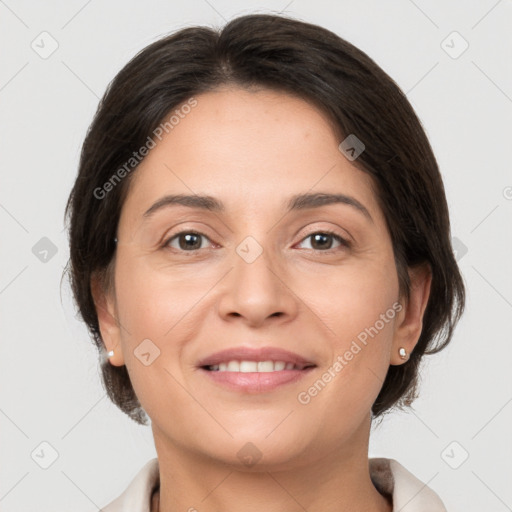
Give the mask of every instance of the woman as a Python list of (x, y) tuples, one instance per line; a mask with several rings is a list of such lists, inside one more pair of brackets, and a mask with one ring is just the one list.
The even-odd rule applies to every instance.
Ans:
[(70, 219), (70, 274), (76, 302), (99, 350), (105, 387), (111, 400), (136, 422), (146, 425), (150, 417), (158, 457), (145, 465), (123, 494), (102, 510), (132, 512), (299, 510), (445, 511), (441, 499), (395, 460), (367, 458), (371, 421), (394, 407), (409, 405), (415, 396), (419, 365), (424, 354), (438, 352), (448, 343), (464, 307), (464, 286), (451, 249), (449, 217), (442, 180), (430, 144), (409, 102), (393, 81), (363, 52), (321, 27), (274, 15), (248, 15), (229, 22), (220, 32), (204, 27), (187, 28), (148, 46), (120, 71), (107, 90), (84, 142), (78, 175), (66, 209)]

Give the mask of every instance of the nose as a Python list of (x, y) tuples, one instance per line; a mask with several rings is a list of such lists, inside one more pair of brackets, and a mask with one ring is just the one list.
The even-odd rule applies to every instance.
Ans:
[(224, 289), (221, 294), (219, 305), (219, 313), (226, 321), (232, 321), (236, 318), (241, 318), (248, 326), (258, 327), (270, 322), (287, 323), (296, 316), (298, 309), (298, 299), (292, 291), (293, 285), (283, 263), (279, 261), (268, 252), (264, 250), (253, 261), (243, 257), (243, 252), (233, 254), (233, 268), (224, 281)]

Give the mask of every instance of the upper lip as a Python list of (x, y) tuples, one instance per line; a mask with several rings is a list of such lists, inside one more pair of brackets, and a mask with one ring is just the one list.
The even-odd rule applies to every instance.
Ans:
[(248, 348), (250, 347), (235, 347), (217, 352), (206, 357), (200, 360), (198, 364), (201, 367), (214, 365), (235, 360), (242, 361), (282, 361), (286, 363), (292, 363), (300, 367), (310, 366), (314, 366), (314, 363), (295, 353), (282, 349), (274, 347)]

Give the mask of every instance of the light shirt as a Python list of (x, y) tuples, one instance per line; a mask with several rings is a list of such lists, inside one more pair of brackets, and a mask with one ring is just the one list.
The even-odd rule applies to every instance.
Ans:
[[(447, 512), (442, 502), (436, 493), (413, 475), (394, 459), (380, 458), (369, 458), (371, 480), (381, 495), (392, 496), (393, 512)], [(152, 458), (139, 471), (122, 494), (102, 509), (103, 512), (150, 512), (151, 500), (152, 493), (159, 484), (159, 466), (157, 458)]]

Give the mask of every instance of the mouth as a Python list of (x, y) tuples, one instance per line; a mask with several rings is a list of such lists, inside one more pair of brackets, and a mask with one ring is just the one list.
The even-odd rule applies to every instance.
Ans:
[(258, 349), (253, 349), (245, 347), (225, 350), (212, 355), (199, 362), (198, 366), (202, 373), (217, 385), (229, 390), (250, 393), (259, 393), (271, 391), (285, 384), (293, 383), (304, 377), (318, 365), (297, 354), (277, 348), (265, 347)]
[(237, 360), (231, 360), (215, 364), (202, 366), (202, 368), (208, 371), (223, 372), (257, 373), (265, 373), (276, 372), (286, 370), (302, 370), (314, 366), (313, 364), (294, 364), (293, 362), (266, 360), (267, 361)]

